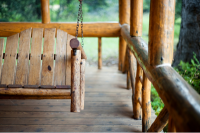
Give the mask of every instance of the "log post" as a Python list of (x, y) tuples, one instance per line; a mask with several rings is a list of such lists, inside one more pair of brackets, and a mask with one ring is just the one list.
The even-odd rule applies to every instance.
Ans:
[(143, 71), (138, 62), (137, 63), (137, 72), (136, 77), (135, 90), (135, 94), (134, 101), (133, 105), (134, 105), (133, 109), (134, 119), (141, 120), (142, 116), (141, 118), (141, 111), (142, 113), (141, 108), (140, 102), (142, 99), (141, 95), (142, 93), (142, 83), (140, 81), (140, 77), (144, 76), (143, 75)]
[(161, 132), (163, 129), (168, 123), (169, 115), (168, 111), (166, 107), (164, 107), (155, 120), (149, 129), (148, 132)]
[(130, 19), (130, 35), (133, 36), (142, 36), (142, 32), (143, 16), (143, 0), (131, 0)]
[(49, 23), (50, 23), (50, 15), (49, 4), (49, 0), (41, 0), (41, 7), (42, 19), (42, 23), (46, 24)]
[(102, 41), (101, 37), (98, 37), (98, 69), (101, 69), (102, 67)]
[(149, 35), (148, 54), (148, 61), (150, 65), (154, 67), (171, 66), (172, 61), (173, 57), (173, 52), (174, 26), (175, 6), (175, 0), (151, 0), (150, 9), (150, 16), (149, 31)]
[(81, 52), (82, 51), (73, 49), (71, 52), (71, 112), (80, 112), (80, 96), (81, 98), (80, 89), (80, 69), (81, 65), (80, 67), (81, 57)]
[(80, 95), (81, 101), (80, 105), (81, 103), (80, 107), (81, 105), (81, 110), (84, 110), (84, 106), (85, 92), (85, 59), (81, 59), (81, 63), (80, 66), (81, 64), (80, 68), (81, 66), (80, 71), (80, 88), (81, 94)]
[(169, 115), (168, 128), (168, 132), (176, 132), (176, 128), (174, 122), (171, 115), (170, 117)]
[(150, 11), (150, 16), (149, 33), (148, 60), (148, 61), (152, 67), (153, 65), (154, 67), (162, 65), (167, 65), (171, 66), (172, 61), (173, 57), (173, 52), (174, 32), (174, 26), (175, 6), (175, 0), (151, 0)]
[(143, 74), (143, 81), (142, 96), (142, 130), (143, 132), (147, 132), (147, 131), (150, 127), (151, 123), (150, 119), (151, 121), (151, 98), (150, 100), (151, 92), (151, 83), (147, 77), (146, 76), (144, 72)]
[[(130, 24), (130, 0), (119, 0), (119, 23), (122, 25), (126, 23), (126, 24)], [(118, 67), (119, 65), (119, 70), (121, 71), (126, 69), (125, 66), (124, 62), (125, 58), (126, 50), (126, 42), (120, 35), (119, 42), (119, 63)]]

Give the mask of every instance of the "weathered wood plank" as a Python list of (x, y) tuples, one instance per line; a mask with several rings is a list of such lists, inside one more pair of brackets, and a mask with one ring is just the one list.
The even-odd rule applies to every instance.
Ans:
[(54, 49), (55, 39), (55, 35), (56, 29), (54, 28), (48, 28), (50, 29), (45, 29), (44, 43), (43, 50), (43, 57), (42, 68), (41, 85), (53, 85), (54, 68)]
[(23, 95), (27, 96), (25, 95), (32, 96), (30, 95), (35, 96), (51, 96), (66, 95), (66, 96), (70, 95), (70, 90), (66, 89), (39, 89), (33, 88), (35, 89), (27, 88), (0, 88), (0, 94), (5, 95)]
[(54, 132), (81, 132), (79, 131), (86, 132), (121, 132), (134, 132), (132, 131), (139, 132), (141, 127), (142, 126), (137, 125), (134, 127), (131, 125), (59, 125), (55, 126), (49, 125), (19, 125), (0, 125), (0, 131), (5, 132), (9, 132), (13, 131), (18, 132), (22, 131), (25, 132), (51, 132), (49, 131)]
[(30, 46), (31, 36), (31, 32), (32, 28), (28, 28), (30, 29), (25, 30), (20, 33), (20, 40), (19, 44), (18, 59), (17, 64), (16, 75), (15, 84), (24, 85), (26, 85), (28, 82), (29, 65), (29, 56)]
[(75, 37), (73, 36), (69, 34), (68, 33), (67, 39), (66, 54), (66, 85), (71, 85), (71, 53), (70, 40)]
[(55, 68), (54, 81), (54, 85), (65, 85), (66, 80), (65, 77), (66, 71), (65, 73), (66, 69), (66, 53), (67, 37), (67, 33), (59, 29), (57, 31), (57, 36), (56, 53)]
[(30, 67), (28, 82), (29, 85), (40, 85), (41, 77), (41, 59), (42, 45), (43, 33), (43, 29), (41, 28), (34, 28), (32, 34), (32, 39), (31, 50)]
[(1, 80), (2, 66), (3, 55), (4, 45), (4, 39), (2, 38), (0, 38), (0, 82)]
[(7, 38), (6, 48), (4, 62), (2, 73), (1, 85), (2, 84), (14, 84), (14, 79), (16, 67), (16, 60), (17, 50), (18, 44), (19, 34), (16, 34)]

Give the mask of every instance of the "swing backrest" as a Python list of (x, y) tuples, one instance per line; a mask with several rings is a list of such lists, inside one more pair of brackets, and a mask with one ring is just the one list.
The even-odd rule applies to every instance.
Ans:
[(3, 41), (0, 39), (0, 62), (3, 62), (3, 65), (0, 65), (0, 70), (1, 77), (0, 82), (1, 80), (1, 85), (7, 85), (5, 86), (14, 85), (21, 85), (22, 87), (26, 85), (34, 85), (38, 86), (47, 85), (51, 86), (62, 85), (71, 85), (71, 48), (68, 42), (74, 37), (59, 29), (51, 28), (44, 29), (42, 28), (30, 28), (7, 38), (6, 48), (5, 50), (5, 54), (3, 53), (4, 45)]

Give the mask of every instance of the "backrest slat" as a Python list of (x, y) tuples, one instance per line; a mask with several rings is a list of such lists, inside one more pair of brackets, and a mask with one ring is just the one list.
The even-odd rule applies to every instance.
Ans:
[(4, 39), (2, 38), (0, 38), (0, 82), (1, 80), (1, 74), (2, 70), (1, 72), (2, 68), (2, 65), (3, 55), (4, 43)]
[(45, 29), (44, 39), (43, 54), (42, 68), (41, 85), (53, 85), (54, 68), (54, 49), (55, 39), (55, 35), (56, 29), (54, 28), (47, 28), (49, 29)]
[(29, 85), (40, 85), (41, 75), (41, 54), (42, 48), (43, 32), (43, 28), (33, 28), (32, 36), (31, 53), (30, 64), (30, 68), (28, 82)]
[(19, 33), (16, 34), (7, 38), (6, 48), (4, 62), (2, 73), (1, 85), (2, 84), (14, 84), (14, 78), (16, 66), (16, 61), (17, 49), (18, 45)]
[(32, 28), (28, 28), (30, 29), (25, 30), (20, 33), (20, 40), (19, 44), (18, 59), (17, 64), (16, 75), (15, 84), (23, 85), (27, 85), (28, 80), (29, 64), (29, 56), (30, 46), (31, 36), (31, 32)]
[(66, 56), (67, 56), (66, 61), (67, 65), (66, 63), (66, 85), (71, 85), (71, 50), (72, 50), (70, 46), (70, 41), (72, 38), (76, 38), (75, 37), (69, 34), (68, 33), (67, 41)]
[(67, 33), (59, 29), (57, 31), (57, 37), (56, 52), (55, 68), (54, 81), (54, 85), (65, 85), (65, 80), (66, 58), (66, 53), (67, 37)]

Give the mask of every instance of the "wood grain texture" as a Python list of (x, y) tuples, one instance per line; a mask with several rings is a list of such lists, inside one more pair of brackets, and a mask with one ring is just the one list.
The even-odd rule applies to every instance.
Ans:
[(149, 39), (148, 54), (149, 58), (148, 60), (150, 64), (150, 65), (154, 66), (162, 64), (167, 64), (171, 65), (173, 57), (174, 39), (174, 31), (175, 3), (177, 1), (173, 0), (152, 0), (151, 2), (150, 15), (149, 34)]
[(71, 52), (72, 48), (70, 46), (70, 40), (75, 37), (73, 36), (69, 34), (68, 33), (67, 39), (66, 54), (66, 85), (71, 85)]
[[(50, 23), (46, 24), (38, 23), (14, 23), (0, 22), (0, 37), (7, 37), (13, 35), (31, 27), (34, 28), (54, 28), (62, 30), (74, 36), (75, 36), (76, 26), (78, 24), (74, 23)], [(84, 37), (119, 37), (120, 35), (120, 27), (119, 23), (107, 22), (109, 23), (97, 23), (92, 22), (90, 23), (83, 23), (83, 24)], [(79, 32), (78, 37), (81, 37), (81, 32)], [(79, 31), (81, 31), (81, 25), (79, 28)]]
[(49, 0), (41, 0), (41, 7), (42, 19), (42, 23), (46, 24), (49, 23), (50, 23), (50, 13), (49, 4)]
[(102, 67), (102, 40), (100, 36), (98, 39), (98, 69), (101, 69)]
[[(88, 131), (94, 131), (98, 132), (102, 131), (109, 132), (113, 131), (118, 132), (141, 132), (142, 130), (141, 120), (136, 120), (132, 119), (132, 115), (131, 90), (125, 89), (126, 85), (126, 75), (119, 73), (116, 66), (112, 67), (104, 67), (100, 72), (97, 67), (88, 66), (86, 69), (86, 78), (85, 76), (86, 86), (85, 109), (79, 113), (71, 113), (70, 108), (71, 100), (65, 100), (60, 99), (54, 100), (55, 99), (42, 100), (31, 100), (33, 99), (19, 100), (14, 99), (6, 100), (0, 100), (0, 119), (1, 125), (0, 132), (11, 131), (28, 131), (32, 132), (37, 130), (49, 132), (52, 131), (64, 132), (67, 131), (77, 132)], [(98, 81), (105, 82), (109, 82), (111, 83), (102, 85), (92, 83)], [(153, 113), (152, 122), (157, 117)], [(26, 126), (23, 126), (23, 123), (26, 123)], [(114, 83), (109, 81), (115, 81)], [(50, 129), (49, 127), (55, 127)]]
[(20, 33), (19, 49), (18, 54), (17, 67), (16, 71), (16, 75), (15, 84), (24, 85), (26, 85), (28, 83), (29, 67), (29, 56), (30, 46), (31, 36), (31, 32), (32, 28), (30, 28), (21, 32)]
[(151, 125), (151, 97), (150, 99), (151, 95), (151, 83), (147, 77), (146, 76), (144, 72), (143, 74), (143, 81), (142, 96), (142, 130), (143, 132), (147, 132)]
[(23, 95), (27, 96), (25, 95), (32, 96), (30, 95), (35, 96), (51, 96), (66, 95), (66, 96), (68, 95), (69, 96), (70, 95), (70, 91), (68, 89), (64, 90), (66, 89), (37, 89), (33, 88), (35, 89), (27, 88), (0, 88), (0, 94), (5, 95)]
[(128, 60), (129, 64), (130, 78), (131, 85), (132, 91), (132, 105), (134, 111), (134, 105), (135, 91), (135, 86), (136, 78), (137, 66), (137, 62), (132, 52), (128, 49), (128, 54), (129, 62)]
[(53, 85), (54, 69), (54, 51), (55, 39), (55, 35), (56, 29), (55, 28), (51, 28), (49, 29), (45, 29), (44, 43), (43, 50), (43, 57), (42, 68), (41, 85)]
[(84, 106), (85, 96), (85, 59), (81, 59), (80, 72), (80, 97), (81, 101), (80, 106), (81, 106), (81, 110), (84, 110)]
[(71, 112), (80, 112), (81, 108), (80, 107), (80, 100), (81, 102), (80, 96), (81, 98), (80, 89), (80, 70), (81, 66), (80, 68), (81, 56), (81, 51), (79, 50), (76, 51), (76, 55), (75, 56), (72, 49), (71, 54), (71, 98), (72, 96), (71, 101)]
[(134, 115), (134, 119), (140, 119), (142, 118), (141, 114), (142, 116), (142, 110), (141, 110), (142, 108), (139, 101), (143, 100), (142, 99), (142, 94), (141, 96), (142, 92), (142, 84), (139, 79), (139, 77), (143, 75), (143, 73), (142, 69), (139, 64), (138, 62), (137, 65), (137, 71), (136, 78), (135, 89), (134, 102), (133, 106), (134, 104), (133, 109), (134, 109), (133, 111)]
[[(154, 66), (149, 65), (148, 60), (148, 49), (147, 45), (144, 40), (140, 37), (131, 37), (130, 35), (130, 31), (129, 26), (125, 25), (123, 25), (121, 30), (122, 34), (122, 35), (127, 42), (128, 46), (133, 53), (136, 58), (138, 62), (145, 72), (146, 75), (153, 85), (154, 86), (165, 105), (170, 115), (172, 115), (175, 120), (176, 120), (175, 124), (177, 131), (191, 131), (199, 131), (200, 119), (199, 111), (200, 109), (200, 97), (198, 93), (176, 72), (172, 67), (168, 66), (152, 67)], [(188, 100), (188, 99), (192, 99), (193, 100)]]
[(29, 85), (40, 85), (41, 77), (41, 57), (42, 47), (43, 33), (43, 29), (41, 28), (34, 28), (32, 34), (32, 40), (31, 49), (30, 62), (30, 66), (28, 82)]
[(169, 115), (168, 126), (168, 132), (176, 132), (175, 122), (174, 121), (172, 117), (172, 116)]
[(164, 107), (157, 117), (156, 119), (148, 130), (148, 132), (161, 132), (166, 125), (168, 124), (169, 114), (166, 107), (164, 105)]
[(56, 96), (52, 95), (54, 96), (42, 96), (36, 95), (38, 96), (24, 95), (1, 95), (0, 99), (18, 99), (22, 100), (33, 99), (41, 100), (42, 99), (71, 99), (71, 96), (62, 95)]
[(16, 60), (17, 50), (18, 44), (19, 34), (17, 34), (12, 36), (11, 36), (7, 38), (6, 49), (5, 54), (4, 63), (3, 67), (2, 72), (1, 84), (6, 84), (6, 85), (10, 84), (14, 84), (14, 79), (16, 68)]
[(56, 42), (57, 40), (56, 47), (56, 53), (55, 68), (54, 81), (54, 85), (65, 85), (66, 83), (65, 84), (66, 80), (65, 78), (66, 72), (66, 54), (67, 38), (67, 33), (63, 31), (58, 29), (57, 32), (57, 38)]
[(130, 24), (130, 0), (119, 0), (119, 23), (122, 24), (126, 24), (124, 23), (129, 24)]
[(143, 0), (129, 0), (131, 1), (130, 18), (130, 35), (133, 36), (142, 36), (142, 32), (143, 16)]
[(4, 39), (2, 38), (0, 38), (0, 82), (1, 80), (1, 76), (2, 70), (2, 66), (3, 62), (2, 64), (3, 59), (3, 55), (4, 45)]

